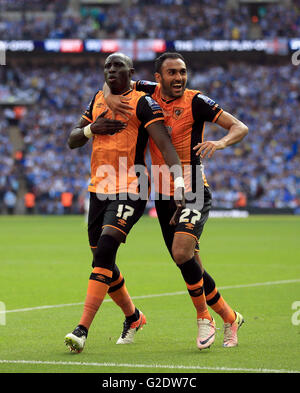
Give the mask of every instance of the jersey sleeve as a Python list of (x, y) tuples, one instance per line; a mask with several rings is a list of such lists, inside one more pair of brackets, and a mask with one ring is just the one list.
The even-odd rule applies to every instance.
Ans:
[(159, 83), (143, 80), (139, 80), (135, 82), (134, 85), (135, 90), (145, 92), (145, 93), (150, 95), (154, 94), (155, 91), (158, 84)]
[(141, 123), (145, 128), (151, 124), (156, 121), (164, 121), (164, 116), (161, 108), (157, 102), (148, 95), (145, 95), (140, 98), (137, 105), (136, 113), (137, 117), (141, 122)]
[(93, 122), (93, 109), (96, 97), (99, 91), (94, 95), (94, 96), (88, 105), (85, 111), (82, 115), (82, 119), (83, 118), (89, 121), (89, 122)]
[(212, 99), (207, 96), (206, 96), (199, 92), (194, 97), (192, 101), (192, 108), (193, 116), (195, 120), (199, 120), (201, 116), (201, 120), (214, 123), (216, 121), (223, 111), (223, 109)]

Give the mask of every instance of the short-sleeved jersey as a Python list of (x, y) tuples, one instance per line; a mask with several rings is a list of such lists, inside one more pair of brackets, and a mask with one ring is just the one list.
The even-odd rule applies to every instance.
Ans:
[[(148, 140), (147, 126), (154, 122), (165, 120), (160, 106), (149, 95), (135, 90), (130, 90), (122, 95), (130, 98), (129, 104), (134, 108), (133, 113), (128, 121), (125, 129), (113, 135), (102, 135), (94, 134), (91, 159), (91, 182), (88, 188), (89, 191), (101, 194), (117, 194), (126, 193), (139, 194), (138, 177), (135, 169), (137, 165), (145, 165), (145, 152)], [(108, 111), (105, 115), (106, 118), (112, 118), (112, 112), (107, 106), (102, 91), (98, 91), (93, 98), (87, 108), (82, 117), (91, 123), (95, 121), (99, 115), (108, 109)]]
[[(205, 126), (205, 122), (216, 122), (223, 111), (215, 101), (199, 92), (201, 91), (186, 89), (182, 97), (167, 101), (161, 97), (161, 86), (157, 83), (145, 81), (138, 81), (133, 85), (137, 91), (143, 91), (151, 95), (154, 100), (159, 104), (163, 111), (165, 119), (165, 124), (171, 137), (172, 142), (182, 163), (186, 186), (188, 185), (190, 192), (194, 187), (197, 175), (199, 177), (199, 167), (201, 163), (200, 158), (193, 149), (196, 144), (203, 141), (203, 137)], [(156, 185), (156, 192), (163, 194), (173, 195), (174, 189), (172, 179), (160, 178)], [(149, 143), (152, 165), (164, 165), (164, 158), (150, 137)], [(170, 180), (170, 191), (163, 189), (163, 185)], [(202, 173), (205, 186), (208, 185), (203, 170)]]

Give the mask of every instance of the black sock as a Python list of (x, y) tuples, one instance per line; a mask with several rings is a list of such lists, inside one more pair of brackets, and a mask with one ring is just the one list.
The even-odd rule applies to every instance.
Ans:
[(216, 287), (214, 279), (204, 270), (203, 275), (204, 284), (204, 288), (205, 292), (207, 295), (211, 293)]
[(194, 257), (188, 261), (182, 264), (178, 265), (177, 265), (181, 271), (182, 275), (184, 279), (187, 284), (191, 285), (195, 284), (200, 281), (202, 277), (202, 273), (200, 265), (199, 265)]
[(126, 316), (126, 321), (130, 323), (130, 324), (137, 321), (139, 319), (140, 315), (140, 313), (138, 309), (136, 308), (135, 307), (135, 312), (131, 315), (127, 317)]
[(84, 326), (82, 325), (78, 325), (79, 328), (83, 331), (84, 331), (84, 332), (87, 337), (88, 333), (88, 329)]

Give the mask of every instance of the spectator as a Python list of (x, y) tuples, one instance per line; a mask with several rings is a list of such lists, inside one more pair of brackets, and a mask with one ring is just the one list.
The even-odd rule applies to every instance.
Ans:
[(34, 213), (35, 201), (35, 195), (34, 193), (29, 191), (24, 196), (24, 203), (26, 210), (27, 214), (31, 214)]
[(73, 194), (70, 192), (63, 192), (61, 195), (61, 203), (64, 209), (64, 214), (69, 214), (71, 213), (73, 198)]
[(9, 214), (14, 214), (17, 200), (16, 194), (11, 190), (10, 189), (6, 191), (4, 195), (4, 203), (6, 207), (8, 215)]

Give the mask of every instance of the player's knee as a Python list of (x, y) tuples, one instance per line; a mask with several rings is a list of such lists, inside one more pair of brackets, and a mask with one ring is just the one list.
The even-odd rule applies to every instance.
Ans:
[(183, 247), (178, 246), (175, 244), (173, 244), (172, 251), (172, 255), (175, 262), (178, 265), (182, 264), (189, 260), (193, 257), (195, 251), (187, 249)]
[(105, 268), (110, 270), (114, 270), (113, 269), (115, 262), (115, 257), (120, 243), (113, 237), (109, 235), (102, 235), (99, 240), (97, 248), (94, 255), (94, 261), (93, 263), (94, 267), (100, 267)]
[[(109, 294), (113, 293), (117, 291), (123, 287), (125, 283), (125, 281), (116, 264), (115, 263), (113, 270), (112, 280), (109, 288), (108, 291)], [(121, 300), (122, 302), (122, 299)]]

